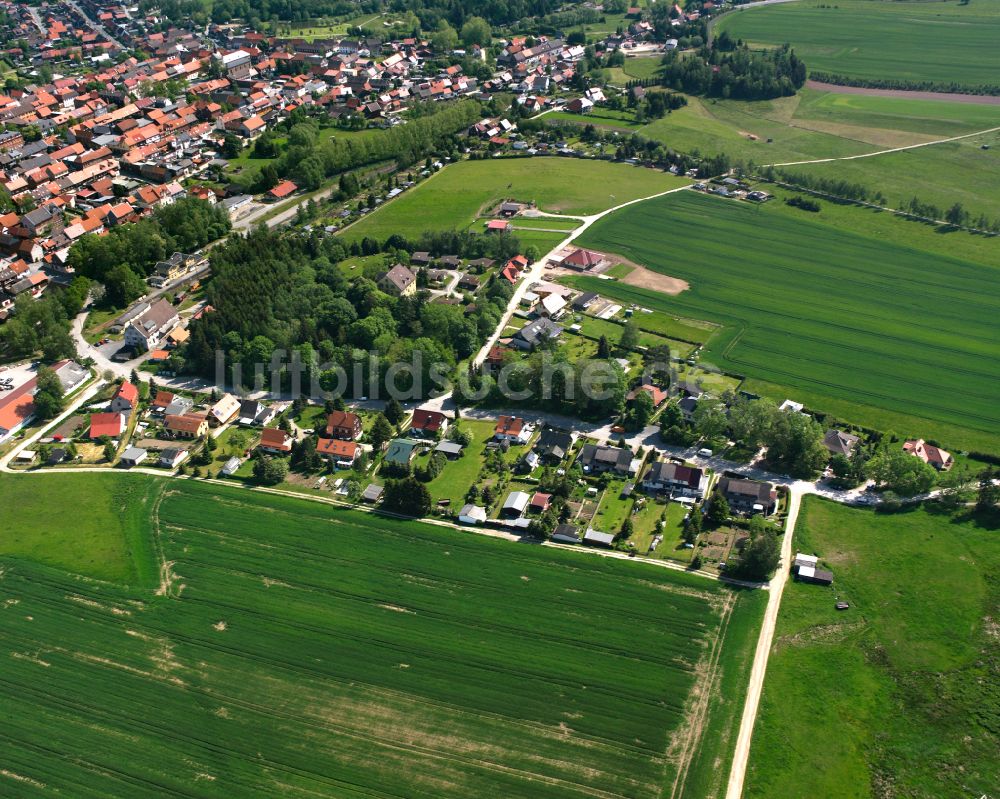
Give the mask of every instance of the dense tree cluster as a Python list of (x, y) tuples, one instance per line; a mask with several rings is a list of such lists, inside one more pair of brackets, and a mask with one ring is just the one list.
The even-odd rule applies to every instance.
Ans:
[(740, 555), (733, 573), (745, 579), (763, 581), (768, 580), (777, 568), (780, 562), (780, 545), (778, 537), (773, 528), (769, 526), (763, 518), (755, 515), (751, 521), (751, 534), (750, 541), (746, 543)]
[(662, 84), (675, 90), (702, 96), (748, 100), (769, 99), (792, 95), (805, 84), (806, 66), (788, 45), (768, 50), (752, 50), (744, 44), (737, 44), (727, 50), (716, 47), (710, 49), (704, 48), (694, 55), (682, 56), (673, 52), (664, 57)]
[[(364, 274), (348, 282), (338, 264), (352, 253), (340, 238), (314, 233), (307, 235), (258, 229), (245, 237), (234, 237), (212, 253), (213, 280), (207, 288), (207, 301), (216, 310), (191, 323), (191, 339), (177, 358), (180, 369), (214, 376), (217, 351), (225, 354), (228, 366), (240, 365), (243, 383), (250, 384), (257, 364), (270, 376), (272, 356), (277, 352), (284, 355), (283, 380), (288, 381), (287, 362), (295, 351), (304, 365), (305, 389), (315, 380), (325, 390), (370, 395), (373, 382), (384, 388), (390, 364), (420, 360), (420, 396), (443, 387), (433, 372), (435, 364), (446, 366), (444, 379), (457, 361), (473, 353), (498, 324), (511, 290), (498, 282), (490, 285), (478, 296), (474, 308), (427, 302), (422, 292), (413, 297), (394, 297), (380, 291), (376, 283), (377, 276), (398, 262), (409, 260), (404, 250), (386, 252), (380, 262), (369, 264)], [(400, 391), (411, 391), (417, 378), (407, 370), (391, 380)], [(337, 366), (346, 374), (347, 384), (338, 384)]]
[(72, 317), (79, 313), (85, 303), (91, 282), (86, 277), (77, 277), (65, 288), (53, 287), (38, 300), (26, 294), (16, 300), (10, 317), (0, 328), (0, 354), (6, 360), (26, 358), (40, 353), (47, 362), (65, 358), (75, 358), (77, 354), (75, 345), (70, 334), (70, 324)]
[(867, 462), (866, 475), (879, 486), (902, 496), (912, 496), (929, 491), (937, 481), (937, 472), (933, 467), (903, 450), (898, 444), (894, 446), (887, 446), (881, 449)]
[(775, 469), (797, 477), (814, 477), (827, 463), (830, 454), (823, 445), (824, 428), (811, 416), (790, 411), (781, 411), (773, 401), (765, 398), (753, 399), (728, 392), (716, 402), (707, 397), (699, 401), (692, 423), (685, 423), (675, 405), (668, 406), (661, 417), (661, 431), (667, 441), (680, 444), (691, 444), (699, 437), (711, 442), (723, 440), (727, 436), (754, 450), (766, 446), (768, 464)]
[(230, 231), (230, 221), (223, 207), (193, 198), (183, 198), (170, 205), (157, 208), (151, 216), (135, 223), (114, 227), (105, 235), (88, 234), (80, 238), (70, 249), (68, 262), (79, 274), (105, 285), (107, 302), (114, 307), (123, 307), (145, 292), (145, 280), (151, 273), (157, 262), (165, 259), (175, 252), (192, 253)]

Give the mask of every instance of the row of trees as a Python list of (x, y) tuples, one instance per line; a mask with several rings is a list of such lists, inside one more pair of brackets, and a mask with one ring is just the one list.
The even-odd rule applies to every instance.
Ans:
[(539, 135), (539, 140), (553, 142), (563, 138), (579, 137), (584, 141), (614, 146), (614, 158), (621, 160), (634, 158), (667, 169), (674, 166), (681, 175), (690, 169), (697, 168), (700, 176), (706, 178), (722, 175), (730, 170), (732, 163), (728, 156), (722, 153), (704, 157), (696, 150), (688, 154), (677, 152), (661, 141), (636, 133), (625, 136), (613, 131), (601, 129), (589, 123), (584, 125), (581, 133), (580, 123), (568, 122), (552, 122), (543, 118), (536, 121), (526, 120), (519, 123), (519, 128), (526, 133), (534, 133), (545, 127), (548, 131)]
[[(292, 179), (301, 189), (312, 190), (318, 188), (326, 178), (378, 162), (394, 161), (402, 167), (414, 164), (440, 147), (446, 139), (466, 129), (481, 117), (482, 107), (474, 100), (434, 106), (431, 113), (420, 117), (371, 137), (321, 138), (319, 128), (307, 121), (296, 124), (290, 129), (288, 145), (271, 166), (276, 177)], [(261, 153), (276, 152), (278, 148), (274, 138), (264, 140)], [(260, 177), (253, 175), (250, 180), (254, 181), (253, 189)]]
[(848, 86), (880, 89), (985, 95), (1000, 96), (1000, 84), (968, 84), (950, 81), (913, 80), (893, 78), (864, 78), (836, 73), (814, 71), (810, 74), (812, 79), (819, 82)]
[[(840, 178), (834, 178), (796, 172), (774, 167), (766, 167), (761, 170), (761, 175), (764, 179), (782, 183), (845, 200), (887, 206), (889, 201), (881, 191), (862, 184)], [(895, 210), (922, 220), (928, 220), (934, 223), (943, 222), (958, 227), (973, 228), (983, 232), (1000, 233), (1000, 218), (990, 218), (984, 213), (975, 213), (965, 208), (961, 202), (956, 202), (946, 209), (914, 196), (908, 200), (901, 199)]]

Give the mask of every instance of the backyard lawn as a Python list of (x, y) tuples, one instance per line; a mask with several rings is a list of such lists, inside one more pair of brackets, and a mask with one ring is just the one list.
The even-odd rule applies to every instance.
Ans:
[(433, 500), (435, 504), (442, 500), (450, 500), (449, 509), (457, 512), (465, 503), (465, 497), (470, 487), (476, 482), (485, 460), (485, 444), (494, 436), (495, 422), (488, 420), (463, 419), (458, 422), (460, 427), (470, 432), (472, 436), (472, 443), (467, 447), (461, 457), (447, 462), (441, 472), (428, 486)]

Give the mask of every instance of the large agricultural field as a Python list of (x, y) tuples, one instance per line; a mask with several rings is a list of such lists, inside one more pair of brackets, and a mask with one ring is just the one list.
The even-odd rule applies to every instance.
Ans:
[[(796, 530), (796, 549), (820, 555), (835, 572), (831, 588), (791, 582), (785, 589), (752, 744), (745, 796), (751, 798), (822, 796), (831, 799), (876, 796), (901, 796), (927, 798), (993, 795), (1000, 782), (1000, 720), (996, 692), (1000, 679), (1000, 657), (995, 620), (1000, 609), (1000, 540), (1000, 516), (946, 512), (928, 507), (888, 516), (807, 497)], [(842, 613), (834, 609), (834, 600), (846, 600), (852, 607)]]
[(525, 202), (535, 202), (542, 211), (566, 214), (592, 214), (626, 201), (651, 195), (684, 185), (686, 181), (663, 172), (604, 162), (565, 158), (515, 158), (460, 162), (446, 167), (430, 179), (345, 229), (343, 235), (353, 240), (368, 236), (381, 240), (395, 233), (416, 237), (428, 230), (464, 229), (502, 200), (510, 198)]
[[(6, 650), (0, 692), (4, 762), (0, 784), (20, 795), (230, 797), (244, 795), (367, 797), (712, 797), (721, 791), (765, 595), (648, 565), (502, 541), (416, 522), (396, 521), (294, 499), (185, 480), (162, 481), (134, 475), (127, 490), (149, 499), (147, 516), (106, 533), (152, 534), (156, 560), (133, 551), (144, 579), (130, 585), (99, 579), (85, 556), (56, 566), (37, 563), (31, 548), (5, 546), (0, 557), (0, 637)], [(61, 482), (70, 494), (89, 494), (72, 518), (75, 526), (91, 504), (111, 503), (123, 488), (111, 477), (88, 474), (0, 479), (3, 496), (21, 498), (4, 520), (13, 525), (44, 510), (19, 489)]]
[(1000, 4), (994, 1), (964, 3), (954, 0), (939, 2), (864, 0), (839, 0), (836, 4), (812, 0), (734, 12), (720, 19), (716, 29), (753, 44), (773, 46), (789, 42), (810, 69), (854, 78), (944, 82), (972, 85), (995, 84), (1000, 65)]
[(774, 201), (762, 206), (684, 192), (629, 207), (599, 220), (578, 239), (581, 245), (619, 254), (652, 270), (689, 281), (691, 289), (671, 298), (648, 289), (587, 277), (567, 278), (574, 286), (668, 313), (722, 323), (726, 328), (709, 341), (703, 360), (750, 378), (749, 386), (779, 400), (791, 396), (817, 410), (880, 429), (940, 439), (955, 448), (993, 450), (1000, 439), (1000, 411), (995, 400), (1000, 373), (1000, 350), (994, 324), (1000, 310), (1000, 292), (991, 240), (960, 233), (944, 235), (922, 225), (870, 211), (825, 205), (820, 214), (807, 214)]

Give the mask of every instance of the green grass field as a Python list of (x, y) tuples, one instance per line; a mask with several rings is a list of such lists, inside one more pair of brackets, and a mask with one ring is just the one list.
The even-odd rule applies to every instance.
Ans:
[[(805, 89), (795, 96), (768, 101), (703, 100), (691, 97), (687, 106), (637, 129), (640, 134), (659, 140), (682, 152), (698, 151), (705, 154), (726, 153), (731, 157), (760, 164), (850, 156), (977, 132), (1000, 126), (1000, 105), (981, 105), (933, 100), (918, 100), (841, 94)], [(941, 170), (950, 170), (951, 160), (946, 150), (935, 147), (933, 151), (941, 161)], [(622, 124), (621, 129), (635, 129)]]
[(595, 213), (622, 202), (649, 195), (682, 185), (686, 182), (667, 173), (598, 161), (551, 157), (463, 161), (449, 166), (420, 185), (347, 228), (342, 235), (354, 241), (368, 235), (381, 240), (395, 233), (415, 237), (426, 230), (465, 229), (505, 197), (537, 203), (540, 209), (554, 213), (577, 214)]
[(888, 78), (919, 81), (957, 82), (964, 84), (995, 84), (1000, 64), (1000, 6), (995, 2), (886, 2), (875, 0), (839, 0), (834, 4), (812, 0), (735, 12), (718, 20), (716, 34), (723, 31), (754, 44), (767, 45), (791, 44), (810, 69), (861, 78)]
[(623, 71), (628, 78), (645, 79), (649, 79), (659, 77), (663, 59), (659, 56), (649, 56), (647, 57), (640, 57), (626, 58)]
[(147, 586), (156, 574), (149, 569), (148, 518), (153, 508), (155, 483), (148, 480), (137, 480), (124, 475), (63, 474), (41, 472), (20, 479), (0, 478), (0, 503), (5, 519), (4, 530), (0, 538), (0, 558), (23, 558), (90, 577), (133, 585)]
[[(19, 795), (228, 797), (254, 795), (364, 797), (635, 797), (704, 796), (699, 787), (717, 778), (716, 758), (725, 762), (739, 704), (718, 704), (718, 690), (738, 698), (763, 605), (760, 592), (735, 592), (718, 583), (640, 564), (515, 544), (420, 523), (390, 520), (304, 501), (189, 481), (154, 481), (135, 475), (130, 481), (142, 495), (163, 489), (155, 519), (157, 550), (169, 567), (158, 592), (97, 581), (4, 555), (0, 594), (0, 640), (4, 641), (3, 716), (4, 785)], [(112, 500), (118, 490), (111, 476), (87, 476), (88, 507)], [(16, 505), (4, 520), (17, 525), (45, 507), (38, 499)], [(3, 478), (0, 485), (51, 483), (73, 477)], [(713, 760), (699, 759), (702, 744)]]
[[(745, 794), (746, 798), (821, 796), (833, 799), (876, 796), (949, 797), (990, 795), (1000, 783), (1000, 719), (995, 698), (1000, 669), (994, 622), (1000, 607), (998, 517), (953, 516), (924, 509), (893, 515), (880, 515), (807, 497), (796, 531), (796, 550), (819, 554), (836, 575), (832, 588), (790, 582), (784, 594), (752, 744)], [(834, 608), (835, 599), (848, 600), (851, 610), (838, 613)]]
[[(1000, 439), (1000, 408), (995, 401), (1000, 367), (995, 321), (1000, 310), (1000, 289), (990, 240), (957, 233), (942, 235), (924, 226), (860, 209), (825, 206), (821, 214), (807, 214), (774, 201), (762, 207), (686, 192), (633, 206), (603, 218), (580, 237), (580, 245), (621, 254), (656, 271), (688, 280), (692, 288), (673, 298), (638, 287), (587, 277), (574, 278), (573, 285), (667, 313), (711, 320), (727, 326), (708, 343), (704, 361), (751, 378), (750, 386), (779, 399), (789, 396), (853, 422), (942, 440), (957, 449), (997, 450)], [(678, 231), (665, 239), (661, 231)]]

